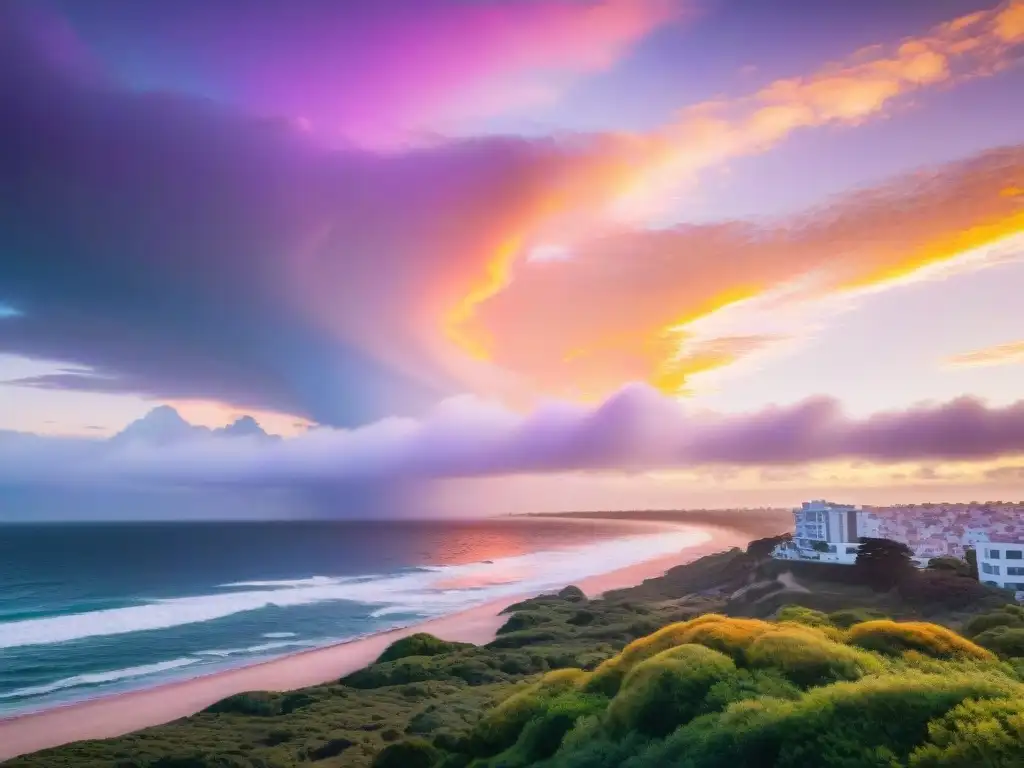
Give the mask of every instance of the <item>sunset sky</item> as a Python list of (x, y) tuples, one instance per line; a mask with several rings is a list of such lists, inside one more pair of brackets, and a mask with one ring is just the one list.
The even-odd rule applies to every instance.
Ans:
[(1024, 498), (1024, 0), (834, 0), (293, 0), (115, 0), (16, 2), (0, 6), (0, 403), (2, 485), (22, 482), (52, 451), (99, 442), (164, 403), (198, 426), (220, 427), (247, 413), (287, 440), (271, 449), (221, 444), (109, 463), (154, 477), (172, 465), (175, 482), (216, 482), (279, 474), (281, 483), (344, 478), (430, 480), (436, 510), (525, 511), (571, 508), (786, 504), (821, 495), (859, 502)]

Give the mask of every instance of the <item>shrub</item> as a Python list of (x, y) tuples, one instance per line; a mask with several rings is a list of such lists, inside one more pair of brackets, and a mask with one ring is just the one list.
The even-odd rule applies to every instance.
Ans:
[(1014, 605), (1007, 605), (997, 610), (974, 617), (965, 624), (963, 632), (964, 636), (972, 638), (990, 629), (997, 627), (1024, 627), (1024, 608)]
[(787, 700), (795, 700), (800, 698), (803, 691), (775, 670), (769, 669), (758, 669), (754, 670), (738, 669), (735, 675), (713, 685), (705, 697), (702, 707), (702, 713), (710, 713), (722, 711), (731, 703), (749, 699), (772, 698)]
[(913, 606), (940, 611), (951, 611), (975, 608), (992, 599), (1005, 603), (1005, 598), (999, 598), (997, 592), (968, 576), (958, 575), (950, 571), (936, 570), (922, 570), (899, 583), (899, 593), (902, 598)]
[(492, 755), (509, 748), (516, 742), (528, 722), (546, 711), (549, 702), (560, 694), (575, 691), (589, 674), (578, 669), (565, 669), (548, 673), (538, 682), (517, 693), (486, 713), (477, 724), (472, 735), (473, 752), (481, 756)]
[(971, 565), (965, 560), (950, 556), (941, 556), (930, 559), (927, 565), (927, 569), (954, 573), (953, 574), (967, 577), (971, 577)]
[(573, 585), (571, 585), (564, 588), (557, 593), (558, 597), (571, 602), (585, 602), (587, 598), (584, 592), (580, 588)]
[(597, 616), (592, 611), (583, 609), (575, 612), (567, 621), (570, 624), (577, 626), (585, 626), (591, 624)]
[(420, 739), (411, 739), (387, 745), (377, 756), (372, 763), (372, 768), (432, 768), (440, 762), (441, 754), (430, 742)]
[(770, 699), (737, 702), (721, 713), (699, 717), (626, 764), (627, 768), (666, 768), (676, 766), (707, 768), (766, 768), (772, 766), (823, 766), (876, 767), (904, 765), (910, 753), (928, 739), (928, 723), (970, 698), (1006, 698), (1020, 694), (1020, 687), (989, 675), (904, 673), (865, 677), (860, 680), (811, 689), (795, 702)]
[(928, 725), (929, 743), (916, 749), (911, 756), (910, 768), (973, 768), (977, 766), (1009, 767), (1024, 765), (1024, 700), (967, 700)]
[(987, 630), (974, 638), (979, 645), (1003, 657), (1013, 658), (1024, 657), (1024, 627), (1014, 627), (1000, 626)]
[(828, 614), (829, 621), (835, 626), (842, 629), (847, 629), (856, 624), (879, 619), (886, 619), (890, 618), (880, 611), (867, 608), (852, 608), (835, 611)]
[(752, 667), (777, 670), (794, 683), (804, 687), (823, 685), (840, 680), (855, 680), (870, 672), (879, 670), (882, 664), (870, 654), (833, 641), (815, 631), (795, 627), (766, 633), (755, 640), (745, 654)]
[(614, 733), (621, 734), (633, 730), (655, 737), (665, 736), (681, 724), (687, 722), (699, 713), (704, 698), (715, 684), (736, 674), (736, 667), (732, 659), (722, 653), (700, 645), (685, 644), (662, 652), (636, 665), (626, 676), (607, 713), (608, 722)]
[(354, 672), (339, 681), (353, 688), (369, 689), (445, 678), (449, 675), (428, 664), (429, 658), (420, 656), (411, 656), (391, 662), (378, 663)]
[(556, 616), (546, 611), (528, 610), (515, 612), (497, 632), (498, 636), (508, 633), (536, 627), (540, 625), (552, 622)]
[(471, 644), (445, 641), (427, 633), (416, 633), (393, 642), (377, 659), (377, 663), (400, 660), (407, 657), (424, 656), (433, 656), (473, 647)]
[(648, 636), (633, 641), (618, 655), (602, 663), (595, 671), (591, 680), (586, 683), (586, 690), (614, 695), (626, 674), (637, 664), (670, 648), (686, 644), (698, 644), (721, 651), (734, 658), (742, 656), (742, 651), (760, 635), (772, 627), (769, 623), (758, 620), (730, 618), (716, 614), (706, 614), (692, 620), (669, 625)]
[(244, 716), (273, 717), (282, 714), (282, 705), (284, 697), (276, 693), (261, 691), (240, 693), (217, 702), (202, 711), (209, 713), (246, 715)]
[(981, 659), (993, 659), (990, 652), (949, 630), (938, 625), (921, 622), (895, 622), (888, 620), (876, 620), (855, 625), (850, 628), (848, 635), (850, 643), (865, 649), (892, 656), (898, 656), (908, 651), (916, 651), (935, 658), (954, 658), (961, 657)]
[(775, 617), (777, 621), (786, 621), (798, 623), (813, 627), (831, 626), (832, 622), (827, 614), (804, 606), (790, 604), (782, 607), (778, 610)]
[(607, 699), (598, 695), (581, 693), (577, 691), (566, 691), (547, 702), (542, 712), (528, 722), (521, 733), (516, 745), (516, 751), (530, 763), (547, 758), (554, 754), (561, 744), (566, 733), (582, 718), (602, 712), (608, 704)]
[(309, 750), (308, 755), (311, 760), (320, 760), (336, 756), (356, 743), (344, 737), (332, 739), (314, 748)]

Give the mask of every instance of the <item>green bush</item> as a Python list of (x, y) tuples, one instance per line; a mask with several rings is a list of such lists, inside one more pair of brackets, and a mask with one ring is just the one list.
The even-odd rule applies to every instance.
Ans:
[(285, 697), (277, 693), (256, 691), (237, 694), (217, 702), (205, 709), (204, 712), (215, 714), (232, 714), (261, 717), (273, 717), (281, 715), (283, 711), (283, 704)]
[(604, 711), (608, 702), (604, 697), (572, 691), (567, 691), (546, 702), (543, 711), (526, 724), (516, 744), (517, 751), (531, 764), (535, 761), (545, 759), (554, 754), (561, 744), (564, 736), (580, 719)]
[(702, 708), (702, 714), (722, 711), (731, 703), (749, 699), (772, 698), (784, 700), (797, 700), (802, 694), (801, 689), (774, 669), (758, 669), (754, 670), (738, 669), (735, 675), (712, 686), (705, 697)]
[(770, 629), (772, 625), (761, 620), (732, 618), (715, 614), (706, 614), (692, 620), (669, 625), (648, 636), (632, 641), (619, 655), (601, 663), (585, 686), (587, 690), (603, 693), (610, 696), (616, 693), (624, 677), (637, 664), (667, 649), (686, 644), (697, 644), (718, 650), (734, 658), (742, 657), (743, 650), (759, 636)]
[(828, 614), (828, 618), (831, 624), (841, 629), (848, 629), (856, 624), (881, 619), (886, 619), (890, 618), (880, 611), (868, 608), (853, 608), (834, 611)]
[(1013, 768), (1024, 765), (1024, 700), (992, 700), (980, 701), (968, 699), (928, 725), (929, 744), (921, 746), (911, 754), (910, 768)]
[(848, 634), (850, 643), (865, 649), (888, 655), (898, 656), (908, 651), (914, 651), (936, 658), (962, 658), (993, 659), (990, 652), (949, 630), (938, 625), (921, 622), (895, 622), (887, 620), (875, 620), (851, 626)]
[(985, 648), (1003, 657), (1012, 658), (1024, 657), (1024, 626), (1016, 627), (998, 626), (983, 632), (974, 638), (975, 642)]
[(798, 623), (813, 627), (832, 626), (832, 622), (829, 616), (823, 612), (798, 605), (785, 605), (776, 612), (776, 620), (781, 621), (786, 621)]
[(498, 636), (510, 633), (533, 628), (553, 621), (557, 618), (551, 613), (545, 611), (531, 610), (525, 610), (514, 613), (497, 632)]
[(664, 736), (699, 713), (704, 699), (714, 685), (735, 675), (737, 670), (733, 660), (722, 653), (700, 645), (685, 644), (662, 652), (636, 665), (626, 676), (618, 692), (608, 708), (607, 719), (613, 733), (623, 734), (629, 731), (637, 731), (645, 735), (659, 737)]
[(393, 642), (377, 659), (377, 663), (400, 660), (407, 657), (424, 656), (434, 656), (473, 647), (471, 644), (445, 641), (427, 633), (416, 633)]
[(472, 739), (474, 753), (479, 756), (494, 755), (514, 745), (525, 727), (530, 721), (546, 712), (549, 702), (561, 694), (576, 691), (588, 675), (581, 670), (567, 669), (548, 673), (541, 680), (509, 698), (485, 714), (474, 728)]
[(377, 755), (372, 764), (372, 768), (432, 768), (440, 762), (441, 754), (431, 743), (421, 739), (412, 739), (394, 743), (387, 746)]
[(1024, 627), (1024, 608), (1014, 605), (1006, 605), (999, 609), (970, 619), (964, 626), (963, 635), (972, 639), (983, 632), (996, 627)]
[(873, 655), (831, 640), (818, 631), (794, 627), (765, 633), (755, 640), (745, 653), (751, 667), (776, 670), (797, 685), (804, 687), (822, 685), (841, 680), (855, 680), (870, 672), (879, 671), (882, 665)]
[(356, 743), (349, 739), (341, 737), (332, 739), (320, 745), (309, 750), (308, 755), (311, 760), (321, 760), (339, 755), (347, 749)]
[(571, 585), (564, 588), (557, 593), (558, 597), (569, 602), (585, 602), (587, 598), (584, 592), (579, 588), (573, 585)]
[(929, 723), (964, 701), (973, 698), (1008, 698), (1021, 695), (1021, 687), (987, 676), (950, 674), (945, 676), (905, 673), (901, 675), (869, 676), (855, 682), (844, 682), (812, 689), (795, 702), (770, 699), (737, 702), (721, 713), (698, 718), (624, 764), (628, 768), (757, 768), (813, 766), (905, 766), (908, 755), (929, 739)]

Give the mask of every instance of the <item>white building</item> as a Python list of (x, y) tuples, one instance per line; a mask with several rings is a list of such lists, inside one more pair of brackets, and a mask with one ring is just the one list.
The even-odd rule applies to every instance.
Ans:
[(776, 548), (772, 556), (781, 559), (809, 560), (852, 565), (856, 560), (860, 537), (871, 535), (861, 530), (861, 515), (854, 505), (837, 504), (820, 499), (803, 503), (801, 507), (793, 510), (794, 518), (794, 532), (792, 540)]
[[(992, 503), (972, 505), (930, 505), (862, 508), (815, 499), (794, 510), (794, 533), (791, 541), (777, 547), (773, 556), (779, 559), (804, 560), (842, 564), (855, 564), (860, 538), (885, 538), (904, 543), (910, 547), (919, 566), (925, 566), (931, 558), (941, 556), (964, 557), (966, 547), (974, 548), (978, 552), (980, 579), (995, 586), (1024, 591), (1024, 505)], [(1007, 559), (1022, 561), (1008, 563)]]
[(980, 545), (978, 551), (979, 578), (983, 583), (1017, 591), (1019, 600), (1024, 590), (1024, 542), (1008, 543), (985, 542)]

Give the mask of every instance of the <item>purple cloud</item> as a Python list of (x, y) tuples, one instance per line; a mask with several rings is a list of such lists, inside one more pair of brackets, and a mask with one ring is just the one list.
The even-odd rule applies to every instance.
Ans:
[(245, 408), (285, 412), (333, 425), (354, 425), (391, 413), (415, 413), (460, 388), (442, 362), (440, 316), (479, 280), (498, 240), (569, 167), (583, 160), (577, 149), (554, 142), (499, 138), (459, 141), (397, 154), (326, 149), (289, 121), (258, 119), (192, 96), (127, 90), (93, 58), (61, 20), (19, 10), (21, 3), (0, 6), (0, 179), (0, 300), (18, 312), (0, 321), (0, 351), (80, 367), (15, 383), (28, 386), (135, 394), (162, 399), (210, 399)]
[[(837, 459), (877, 462), (990, 459), (1024, 452), (1024, 401), (996, 409), (969, 398), (861, 419), (847, 418), (834, 400), (818, 399), (744, 415), (695, 414), (644, 385), (630, 385), (594, 409), (554, 402), (525, 417), (469, 397), (446, 401), (423, 420), (387, 419), (353, 430), (316, 429), (293, 439), (273, 442), (205, 433), (169, 444), (116, 441), (74, 441), (75, 451), (67, 441), (32, 438), (0, 440), (0, 461), (9, 482), (21, 477), (58, 480), (95, 479), (210, 484), (285, 486), (364, 483), (586, 471), (635, 471), (714, 465), (796, 466), (806, 463)], [(46, 460), (50, 443), (62, 451), (60, 463)]]

